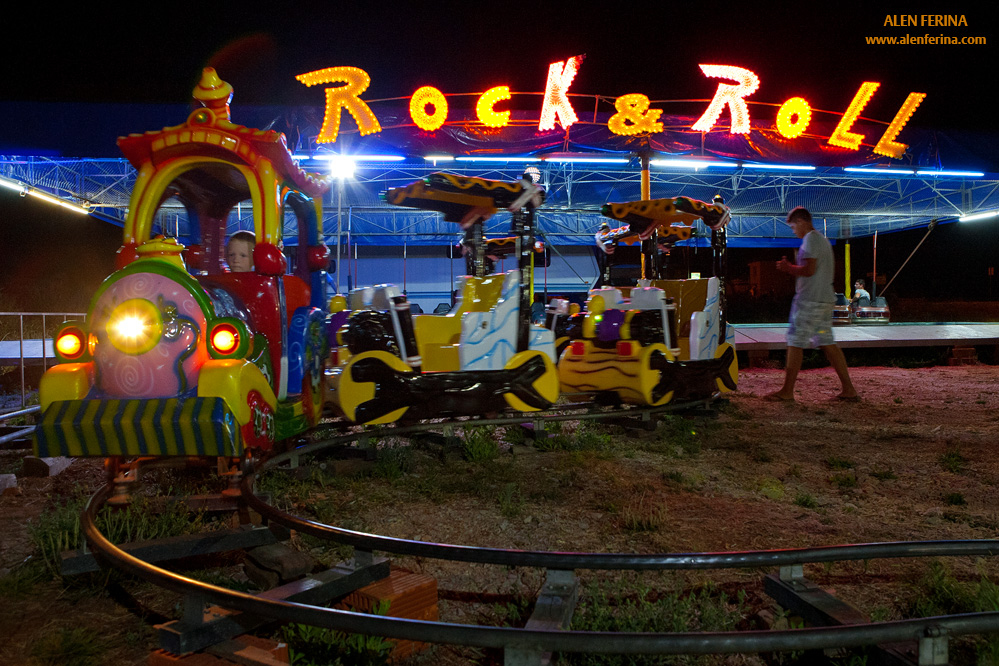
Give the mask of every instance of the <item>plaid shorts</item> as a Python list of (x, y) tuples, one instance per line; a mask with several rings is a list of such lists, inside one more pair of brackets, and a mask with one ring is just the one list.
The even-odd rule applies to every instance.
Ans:
[(800, 302), (796, 300), (792, 304), (787, 335), (787, 345), (793, 347), (808, 348), (835, 344), (832, 329), (832, 303), (819, 303), (804, 301)]

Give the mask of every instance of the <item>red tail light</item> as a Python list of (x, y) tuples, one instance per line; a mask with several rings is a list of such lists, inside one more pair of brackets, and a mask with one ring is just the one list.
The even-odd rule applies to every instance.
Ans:
[(576, 341), (571, 343), (571, 351), (573, 355), (578, 356), (583, 356), (585, 348), (585, 343), (581, 341)]

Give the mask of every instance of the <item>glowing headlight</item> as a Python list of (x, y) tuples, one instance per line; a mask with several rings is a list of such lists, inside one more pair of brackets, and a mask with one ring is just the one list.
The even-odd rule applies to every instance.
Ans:
[(117, 306), (112, 312), (106, 327), (109, 340), (114, 347), (123, 353), (134, 354), (142, 354), (153, 348), (159, 342), (163, 332), (163, 324), (160, 312), (152, 303), (144, 299), (130, 299)]

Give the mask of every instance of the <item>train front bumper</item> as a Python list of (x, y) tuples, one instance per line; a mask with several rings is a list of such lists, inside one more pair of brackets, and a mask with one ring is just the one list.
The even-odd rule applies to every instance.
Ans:
[(124, 400), (88, 399), (54, 401), (45, 409), (41, 423), (36, 428), (34, 442), (35, 455), (42, 457), (63, 456), (78, 457), (135, 456), (214, 456), (237, 457), (243, 454), (243, 445), (237, 420), (224, 399), (215, 397), (175, 398)]

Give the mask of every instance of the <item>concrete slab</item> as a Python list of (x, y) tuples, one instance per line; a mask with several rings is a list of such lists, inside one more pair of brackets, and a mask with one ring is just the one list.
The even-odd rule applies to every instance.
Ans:
[[(974, 346), (999, 345), (999, 323), (899, 323), (883, 325), (860, 325), (838, 326), (834, 328), (834, 337), (842, 348), (877, 348), (943, 346)], [(787, 324), (735, 324), (736, 350), (741, 351), (756, 351), (783, 349), (786, 345)]]
[(73, 459), (66, 457), (49, 457), (41, 458), (34, 456), (26, 456), (23, 461), (24, 475), (32, 477), (44, 477), (55, 476), (70, 466)]

